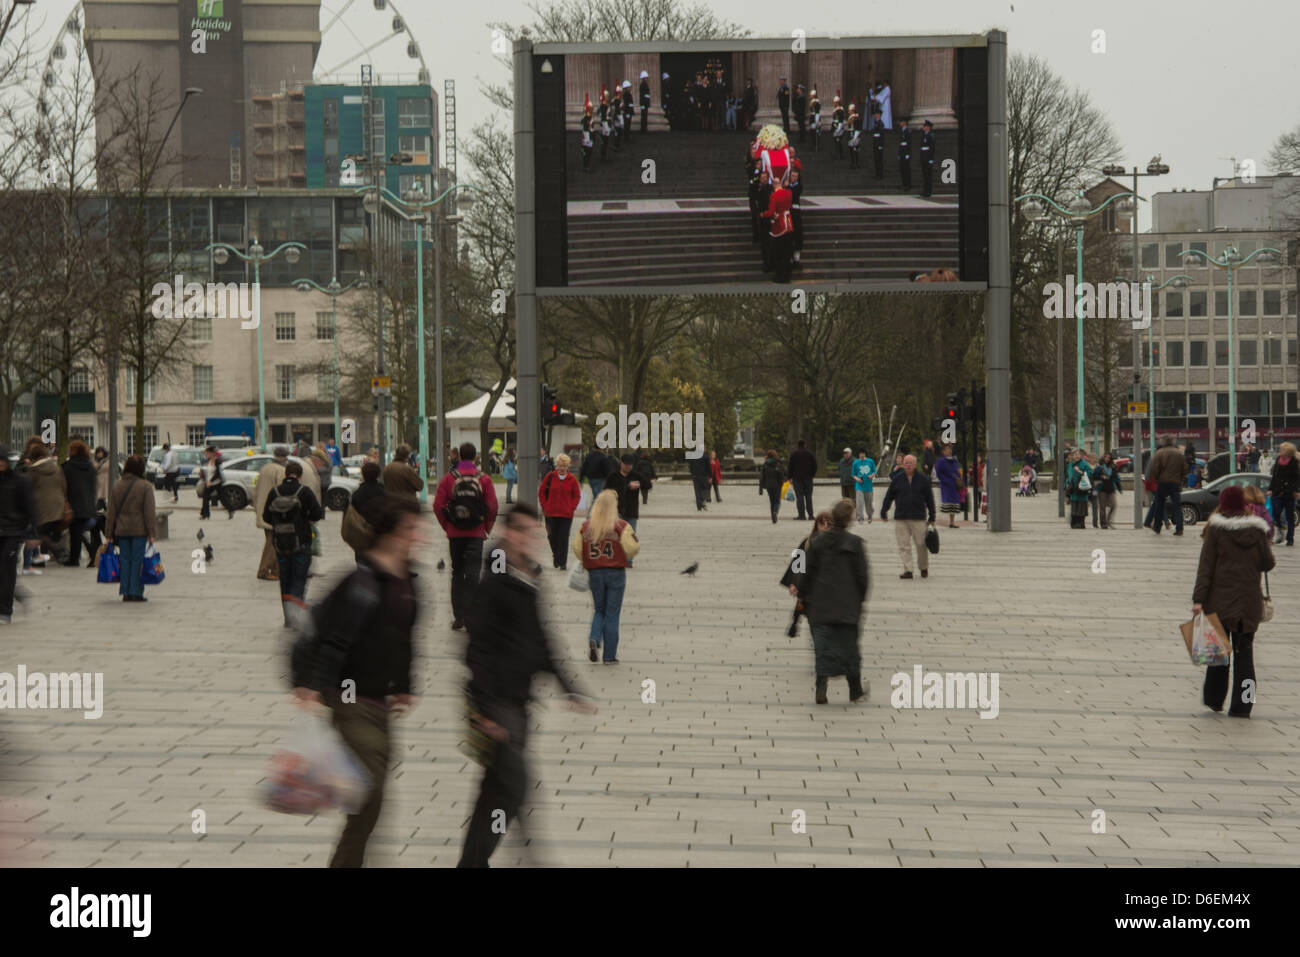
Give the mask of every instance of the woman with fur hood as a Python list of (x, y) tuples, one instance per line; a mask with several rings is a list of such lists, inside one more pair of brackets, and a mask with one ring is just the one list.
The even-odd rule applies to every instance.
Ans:
[[(1257, 692), (1253, 661), (1253, 640), (1263, 614), (1263, 594), (1259, 573), (1271, 570), (1275, 565), (1265, 521), (1248, 509), (1241, 486), (1228, 486), (1221, 493), (1217, 508), (1205, 526), (1193, 597), (1192, 613), (1216, 613), (1231, 639), (1233, 682), (1229, 716), (1249, 718)], [(1229, 685), (1229, 665), (1208, 665), (1203, 690), (1203, 701), (1212, 711), (1222, 711)]]

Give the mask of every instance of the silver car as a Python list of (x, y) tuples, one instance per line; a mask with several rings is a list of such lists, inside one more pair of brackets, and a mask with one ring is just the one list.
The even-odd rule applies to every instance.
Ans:
[[(254, 455), (222, 460), (222, 476), (224, 480), (222, 491), (222, 504), (240, 510), (253, 500), (258, 474), (262, 467), (273, 460), (273, 456), (264, 452)], [(326, 508), (336, 511), (342, 511), (346, 509), (353, 494), (361, 484), (358, 480), (341, 474), (337, 467), (332, 470), (330, 485), (324, 494)], [(314, 469), (313, 465), (295, 456), (290, 456), (289, 460), (298, 463), (306, 474), (308, 469)]]

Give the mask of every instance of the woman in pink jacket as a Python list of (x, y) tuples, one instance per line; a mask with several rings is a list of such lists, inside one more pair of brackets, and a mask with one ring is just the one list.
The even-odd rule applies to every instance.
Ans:
[(581, 498), (580, 482), (577, 477), (569, 472), (570, 458), (563, 453), (555, 458), (555, 468), (544, 476), (539, 486), (538, 501), (545, 518), (548, 537), (553, 556), (553, 568), (567, 569), (567, 554), (568, 536), (573, 516)]

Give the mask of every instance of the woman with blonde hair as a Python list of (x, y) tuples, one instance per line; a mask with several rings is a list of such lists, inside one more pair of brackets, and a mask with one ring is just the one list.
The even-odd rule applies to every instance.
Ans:
[(1293, 546), (1295, 533), (1296, 499), (1300, 497), (1300, 464), (1297, 460), (1297, 448), (1292, 442), (1283, 442), (1279, 449), (1279, 455), (1271, 471), (1270, 494), (1274, 524), (1276, 531), (1275, 543), (1281, 541), (1285, 522), (1286, 546)]
[(569, 456), (562, 453), (555, 458), (555, 468), (544, 475), (538, 487), (538, 503), (545, 518), (547, 533), (553, 556), (553, 567), (563, 570), (567, 569), (567, 554), (565, 549), (574, 514), (581, 498), (580, 479), (569, 471), (571, 460)]
[(1271, 540), (1274, 529), (1274, 524), (1271, 516), (1267, 508), (1267, 498), (1264, 492), (1256, 485), (1249, 485), (1244, 487), (1244, 497), (1248, 510), (1264, 520), (1268, 529), (1268, 534)]
[(589, 633), (589, 660), (597, 661), (597, 651), (603, 646), (603, 659), (606, 664), (616, 664), (619, 639), (619, 620), (626, 584), (626, 569), (639, 550), (639, 541), (630, 524), (618, 517), (618, 495), (612, 490), (605, 490), (597, 497), (586, 520), (573, 538), (572, 549), (588, 573), (594, 611)]

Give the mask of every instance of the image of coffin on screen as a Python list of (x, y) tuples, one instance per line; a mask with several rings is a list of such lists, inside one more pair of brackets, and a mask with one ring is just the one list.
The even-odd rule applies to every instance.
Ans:
[[(983, 73), (970, 80), (962, 58), (977, 51), (949, 48), (817, 49), (804, 53), (719, 48), (695, 52), (575, 53), (548, 57), (552, 70), (538, 92), (553, 108), (538, 112), (537, 184), (562, 184), (563, 256), (554, 258), (545, 285), (614, 287), (788, 283), (899, 283), (941, 268), (973, 282), (987, 277), (963, 261), (962, 202), (974, 198), (963, 178), (963, 150), (984, 149), (985, 140), (967, 142), (962, 126), (976, 116), (963, 100), (963, 79), (978, 87), (983, 104)], [(970, 170), (983, 170), (986, 161), (979, 157)]]

